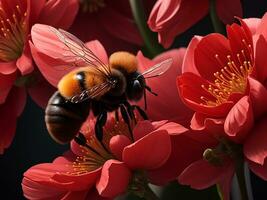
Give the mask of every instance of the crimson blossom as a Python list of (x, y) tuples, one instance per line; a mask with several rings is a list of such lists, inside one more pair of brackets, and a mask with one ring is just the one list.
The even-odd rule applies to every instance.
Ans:
[[(175, 37), (185, 31), (201, 19), (208, 14), (210, 4), (209, 0), (197, 0), (199, 1), (191, 0), (158, 0), (154, 6), (151, 12), (148, 20), (148, 24), (151, 30), (158, 33), (158, 40), (165, 48), (170, 47)], [(233, 22), (234, 16), (242, 16), (242, 8), (240, 0), (214, 0), (216, 3), (216, 11), (221, 21), (226, 24)]]
[(0, 3), (1, 10), (0, 14), (1, 20), (1, 30), (0, 37), (1, 37), (0, 50), (0, 115), (6, 117), (1, 117), (0, 122), (1, 133), (0, 134), (0, 153), (3, 153), (4, 149), (9, 146), (15, 134), (17, 117), (22, 113), (26, 100), (26, 89), (28, 92), (37, 104), (41, 106), (45, 106), (47, 101), (53, 90), (51, 86), (47, 83), (34, 66), (31, 55), (29, 44), (31, 26), (37, 22), (47, 23), (58, 27), (67, 28), (70, 26), (78, 10), (78, 0), (37, 0), (1, 0)]
[[(183, 74), (177, 78), (177, 84), (180, 95), (185, 104), (195, 112), (191, 122), (191, 127), (194, 131), (191, 136), (198, 140), (200, 146), (209, 146), (202, 153), (204, 155), (193, 162), (183, 171), (179, 177), (179, 183), (186, 184), (197, 189), (202, 189), (217, 183), (221, 184), (225, 199), (229, 199), (229, 194), (231, 182), (234, 172), (242, 166), (243, 162), (247, 162), (250, 169), (263, 179), (267, 180), (267, 166), (265, 159), (267, 154), (266, 147), (267, 136), (266, 131), (266, 101), (267, 97), (266, 82), (267, 75), (265, 54), (267, 47), (267, 36), (266, 32), (267, 14), (261, 19), (254, 19), (240, 20), (241, 26), (235, 23), (227, 27), (227, 32), (228, 38), (216, 33), (210, 34), (204, 37), (194, 37), (191, 41), (187, 50), (183, 66)], [(206, 135), (206, 139), (199, 139), (200, 136)]]
[[(45, 163), (34, 166), (24, 173), (22, 184), (25, 197), (29, 199), (91, 199), (93, 194), (99, 197), (113, 198), (128, 191), (137, 192), (142, 195), (144, 188), (148, 182), (156, 184), (161, 184), (165, 180), (170, 179), (174, 180), (177, 175), (177, 171), (171, 170), (172, 166), (169, 160), (173, 148), (171, 140), (177, 135), (181, 134), (186, 130), (181, 126), (173, 122), (161, 121), (155, 122), (143, 121), (139, 121), (133, 129), (132, 136), (129, 131), (126, 123), (110, 118), (105, 126), (102, 143), (97, 140), (94, 134), (94, 126), (95, 120), (88, 119), (81, 129), (82, 137), (71, 142), (71, 150), (62, 156), (57, 158), (51, 163)], [(165, 166), (168, 162), (169, 169)]]

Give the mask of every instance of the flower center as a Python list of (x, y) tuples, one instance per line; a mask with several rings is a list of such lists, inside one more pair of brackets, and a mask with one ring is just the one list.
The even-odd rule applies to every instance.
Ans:
[(106, 5), (104, 0), (80, 0), (81, 5), (82, 3), (83, 11), (85, 12), (94, 13), (98, 11), (100, 10), (98, 9), (100, 9), (106, 6)]
[(226, 64), (223, 63), (218, 54), (214, 55), (217, 61), (221, 65), (221, 70), (216, 72), (213, 74), (215, 78), (214, 83), (207, 86), (202, 85), (200, 86), (214, 98), (207, 98), (203, 96), (200, 97), (203, 102), (202, 104), (209, 106), (217, 106), (221, 104), (226, 102), (231, 95), (231, 94), (236, 93), (244, 94), (246, 90), (247, 86), (247, 79), (252, 70), (252, 63), (253, 57), (251, 45), (246, 43), (244, 39), (242, 41), (244, 48), (238, 53), (233, 57), (230, 55), (227, 56), (227, 60), (228, 60)]
[(6, 62), (14, 60), (18, 58), (22, 53), (24, 45), (26, 38), (27, 30), (27, 26), (25, 20), (28, 14), (18, 5), (17, 4), (15, 8), (11, 9), (10, 8), (4, 9), (4, 5), (0, 4), (0, 26), (1, 30), (0, 35), (0, 60)]
[(102, 143), (95, 137), (94, 132), (89, 125), (84, 126), (82, 132), (86, 135), (91, 135), (86, 138), (81, 133), (75, 141), (79, 144), (80, 149), (83, 155), (76, 158), (75, 162), (73, 162), (72, 167), (73, 171), (68, 173), (75, 175), (78, 175), (89, 172), (95, 170), (103, 165), (106, 161), (115, 157), (111, 152), (109, 148), (109, 143), (112, 137), (116, 135), (124, 135), (130, 138), (130, 134), (127, 126), (124, 122), (120, 121), (116, 121), (112, 119), (112, 121), (105, 126), (103, 130), (104, 133)]

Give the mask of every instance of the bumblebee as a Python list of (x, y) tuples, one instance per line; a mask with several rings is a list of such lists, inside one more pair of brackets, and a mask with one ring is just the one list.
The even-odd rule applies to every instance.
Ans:
[(45, 117), (46, 124), (48, 131), (54, 140), (60, 143), (66, 143), (75, 138), (83, 123), (91, 112), (96, 117), (95, 130), (95, 134), (98, 140), (102, 142), (103, 132), (103, 128), (107, 119), (107, 113), (115, 111), (117, 117), (120, 113), (127, 126), (131, 132), (130, 120), (135, 120), (134, 110), (137, 110), (144, 119), (147, 119), (146, 113), (139, 106), (130, 104), (129, 101), (137, 101), (144, 97), (146, 106), (146, 90), (156, 95), (147, 85), (145, 79), (159, 76), (168, 70), (172, 63), (172, 59), (168, 59), (150, 68), (141, 74), (138, 70), (138, 63), (135, 56), (127, 52), (116, 52), (111, 55), (109, 59), (109, 64), (106, 64), (99, 58), (81, 41), (73, 35), (63, 30), (50, 28), (64, 44), (69, 52), (70, 52), (77, 62), (83, 62), (85, 67), (78, 68), (65, 75), (58, 83), (58, 90), (50, 99), (46, 108)]

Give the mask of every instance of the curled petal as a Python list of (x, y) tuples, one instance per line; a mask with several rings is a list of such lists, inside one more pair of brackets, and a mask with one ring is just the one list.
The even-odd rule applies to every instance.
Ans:
[(193, 73), (197, 75), (199, 75), (198, 69), (197, 71), (194, 60), (194, 57), (195, 49), (201, 40), (203, 38), (200, 36), (194, 36), (191, 40), (188, 46), (186, 51), (185, 56), (182, 67), (182, 72), (189, 72)]
[(119, 161), (113, 160), (108, 160), (103, 166), (101, 175), (96, 185), (96, 187), (100, 195), (104, 197), (115, 197), (126, 192), (131, 176), (131, 172), (130, 171), (124, 163)]
[(251, 102), (248, 96), (245, 96), (239, 100), (232, 108), (228, 114), (225, 120), (224, 127), (225, 132), (233, 139), (239, 141), (245, 138), (246, 134), (249, 132), (251, 127), (252, 127), (254, 118), (253, 117), (253, 113), (252, 109)]

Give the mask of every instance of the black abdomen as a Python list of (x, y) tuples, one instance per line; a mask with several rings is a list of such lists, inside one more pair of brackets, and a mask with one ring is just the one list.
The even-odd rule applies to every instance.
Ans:
[(59, 92), (55, 92), (55, 93), (50, 99), (47, 106), (45, 116), (46, 125), (49, 132), (53, 139), (59, 143), (66, 143), (73, 139), (78, 132), (81, 127), (83, 122), (87, 119), (90, 109), (90, 102), (86, 101), (79, 103), (72, 103), (61, 96)]

